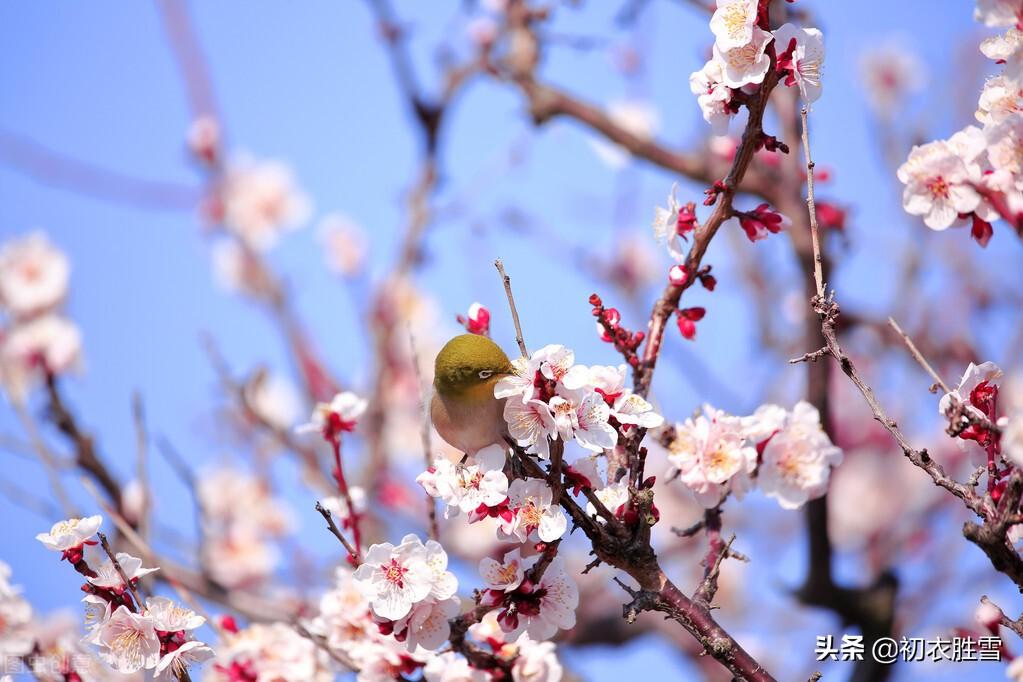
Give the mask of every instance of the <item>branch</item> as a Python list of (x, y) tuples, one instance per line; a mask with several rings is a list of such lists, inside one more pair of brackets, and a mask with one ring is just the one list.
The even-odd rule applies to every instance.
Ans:
[(505, 271), (502, 260), (499, 258), (495, 260), (494, 264), (501, 277), (507, 298), (516, 334), (516, 341), (520, 350), (521, 357), (525, 358), (529, 358), (529, 353), (525, 343), (515, 302), (511, 287), (511, 281), (510, 277)]
[(358, 552), (356, 550), (343, 535), (334, 522), (331, 512), (324, 507), (318, 500), (315, 506), (316, 511), (321, 514), (326, 522), (329, 531), (335, 536), (348, 552), (350, 561), (357, 567), (361, 562)]

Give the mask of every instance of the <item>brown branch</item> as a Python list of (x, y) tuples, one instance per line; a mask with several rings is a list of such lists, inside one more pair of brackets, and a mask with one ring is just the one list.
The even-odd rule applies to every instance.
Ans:
[(1011, 630), (1023, 639), (1023, 616), (1016, 619), (1011, 619), (1005, 615), (1004, 611), (994, 603), (985, 595), (981, 597), (981, 603), (986, 604), (998, 609), (1001, 614), (999, 624)]
[(936, 386), (940, 387), (946, 394), (951, 393), (951, 389), (947, 385), (926, 359), (909, 336), (897, 323), (894, 318), (889, 317), (888, 322), (890, 326), (901, 338), (914, 358), (930, 376), (934, 379)]
[(357, 551), (344, 536), (334, 522), (331, 512), (324, 507), (318, 500), (315, 507), (317, 512), (321, 514), (326, 522), (328, 529), (340, 542), (348, 553), (351, 561), (357, 566), (362, 562)]
[(807, 185), (807, 194), (806, 199), (809, 217), (813, 254), (813, 270), (817, 294), (819, 298), (824, 298), (824, 289), (822, 269), (822, 261), (814, 192), (814, 168), (809, 141), (808, 118), (807, 108), (803, 106), (800, 112), (802, 128), (802, 140), (804, 153), (806, 161)]
[(529, 358), (529, 353), (523, 335), (520, 322), (511, 287), (511, 278), (505, 271), (502, 260), (499, 257), (494, 263), (496, 269), (501, 276), (513, 322), (516, 335), (516, 342), (519, 348), (522, 358)]
[(763, 118), (771, 92), (777, 84), (778, 80), (772, 56), (772, 66), (759, 90), (748, 102), (749, 115), (746, 127), (730, 171), (722, 183), (717, 196), (716, 207), (702, 227), (697, 228), (692, 245), (686, 257), (685, 266), (690, 275), (681, 285), (668, 285), (655, 305), (651, 314), (642, 362), (634, 369), (634, 391), (644, 397), (648, 395), (668, 320), (677, 311), (681, 295), (698, 279), (695, 275), (699, 270), (705, 253), (710, 243), (723, 223), (732, 216), (732, 203), (740, 185), (743, 181), (763, 134)]
[(108, 557), (127, 590), (128, 590), (133, 598), (138, 609), (144, 608), (144, 603), (141, 598), (135, 587), (127, 576), (112, 550), (104, 533), (100, 532), (97, 534), (102, 548)]
[(166, 211), (192, 211), (198, 203), (201, 195), (201, 188), (169, 182), (141, 179), (65, 155), (25, 137), (0, 130), (0, 164), (11, 168), (41, 183), (99, 199), (146, 209)]

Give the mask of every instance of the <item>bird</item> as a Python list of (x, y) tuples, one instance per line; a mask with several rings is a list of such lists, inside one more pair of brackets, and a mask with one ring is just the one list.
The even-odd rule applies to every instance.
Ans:
[(508, 434), (503, 412), (505, 400), (494, 397), (494, 388), (497, 381), (514, 373), (511, 361), (501, 347), (487, 337), (475, 334), (462, 334), (450, 339), (439, 352), (435, 361), (434, 389), (430, 407), (430, 416), (436, 431), (448, 444), (470, 456), (492, 444), (505, 445)]

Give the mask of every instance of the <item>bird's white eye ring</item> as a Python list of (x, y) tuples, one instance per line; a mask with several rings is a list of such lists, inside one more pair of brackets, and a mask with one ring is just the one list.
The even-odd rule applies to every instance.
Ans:
[(483, 370), (478, 373), (479, 378), (484, 380), (489, 378), (492, 376), (493, 372), (490, 370)]

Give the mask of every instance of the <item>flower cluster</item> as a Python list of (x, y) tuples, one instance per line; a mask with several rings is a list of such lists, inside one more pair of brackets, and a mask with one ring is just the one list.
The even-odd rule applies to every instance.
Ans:
[(730, 494), (740, 498), (755, 485), (786, 509), (795, 509), (826, 492), (831, 470), (841, 462), (842, 450), (833, 445), (821, 426), (818, 411), (806, 402), (798, 402), (791, 412), (773, 404), (761, 406), (751, 417), (736, 417), (706, 405), (701, 413), (676, 426), (669, 439), (669, 460), (672, 466), (672, 475), (677, 475), (682, 483), (693, 492), (698, 502), (708, 508), (720, 503)]
[(85, 546), (97, 544), (91, 538), (97, 533), (102, 522), (101, 517), (95, 516), (82, 519), (68, 519), (54, 524), (48, 533), (39, 533), (36, 538), (48, 549), (59, 552), (87, 581), (82, 587), (86, 614), (87, 634), (83, 641), (96, 646), (101, 659), (120, 674), (133, 674), (143, 670), (153, 670), (155, 678), (180, 678), (187, 668), (214, 657), (213, 650), (193, 636), (192, 632), (204, 624), (204, 618), (164, 597), (150, 597), (142, 601), (138, 594), (138, 581), (158, 568), (142, 568), (142, 560), (125, 553), (117, 553), (114, 559), (108, 558), (94, 570), (85, 556)]
[(791, 24), (785, 24), (773, 32), (766, 30), (766, 3), (761, 0), (718, 0), (710, 25), (715, 37), (711, 60), (690, 76), (690, 87), (698, 102), (704, 118), (718, 135), (726, 134), (731, 119), (745, 101), (763, 82), (773, 64), (785, 86), (797, 86), (804, 99), (810, 103), (819, 98), (821, 90), (821, 72), (824, 56), (823, 40), (820, 30), (799, 28)]
[(1004, 66), (1001, 73), (987, 80), (980, 96), (976, 117), (980, 126), (970, 125), (945, 140), (938, 140), (914, 147), (896, 175), (903, 184), (903, 207), (909, 214), (921, 216), (928, 227), (941, 231), (949, 227), (971, 225), (971, 236), (982, 246), (986, 246), (993, 233), (991, 223), (1001, 218), (1023, 236), (1023, 34), (1018, 27), (1020, 10), (1011, 3), (978, 0), (975, 18), (989, 27), (1009, 27), (1005, 34), (985, 40), (980, 48), (985, 56)]
[(232, 588), (258, 585), (271, 576), (281, 559), (273, 541), (287, 534), (292, 526), (292, 517), (286, 505), (280, 500), (271, 496), (265, 484), (256, 477), (233, 468), (222, 468), (204, 473), (198, 482), (197, 493), (202, 516), (203, 529), (209, 540), (207, 549), (209, 570), (219, 583)]
[(585, 449), (599, 453), (617, 446), (619, 434), (636, 427), (653, 428), (664, 422), (648, 402), (625, 387), (625, 367), (575, 365), (573, 351), (561, 345), (547, 345), (528, 358), (514, 361), (515, 374), (499, 381), (495, 387), (495, 396), (506, 400), (504, 414), (511, 437), (521, 446), (543, 458), (548, 458), (550, 443), (559, 439), (567, 442), (573, 440)]
[(447, 570), (448, 557), (441, 545), (433, 539), (424, 544), (416, 535), (409, 534), (396, 546), (386, 543), (372, 545), (353, 576), (356, 588), (361, 592), (384, 633), (393, 635), (396, 640), (404, 643), (409, 651), (414, 652), (420, 647), (436, 651), (450, 635), (449, 620), (460, 612), (460, 601), (456, 594), (458, 583), (453, 573)]
[(39, 231), (12, 240), (0, 246), (0, 314), (6, 319), (0, 319), (0, 382), (12, 401), (23, 401), (31, 388), (46, 374), (58, 374), (75, 368), (80, 363), (81, 337), (78, 328), (58, 311), (67, 296), (70, 268), (68, 259)]
[(237, 632), (229, 632), (218, 650), (216, 658), (202, 679), (214, 682), (235, 682), (253, 680), (272, 680), (280, 682), (329, 682), (335, 679), (335, 674), (331, 671), (329, 657), (315, 642), (299, 634), (296, 630), (284, 623), (277, 622), (268, 624), (255, 623)]
[(0, 561), (0, 663), (7, 670), (6, 664), (31, 653), (34, 647), (33, 620), (32, 608), (22, 596), (19, 589), (10, 583), (11, 569), (6, 563)]
[(501, 561), (486, 557), (480, 563), (479, 570), (487, 585), (481, 603), (496, 608), (496, 622), (509, 639), (525, 633), (535, 640), (548, 640), (561, 629), (569, 629), (575, 625), (575, 611), (578, 605), (579, 595), (577, 586), (567, 574), (562, 557), (556, 555), (536, 582), (531, 577), (533, 568), (540, 559), (541, 554), (523, 558), (518, 548), (505, 554)]

